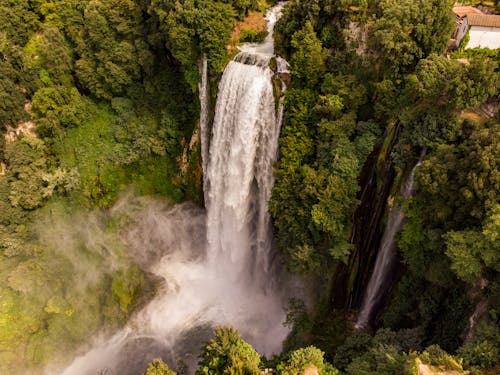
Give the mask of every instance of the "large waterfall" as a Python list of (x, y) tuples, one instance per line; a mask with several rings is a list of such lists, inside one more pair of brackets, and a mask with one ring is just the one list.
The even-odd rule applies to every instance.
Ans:
[[(209, 253), (212, 262), (231, 262), (237, 267), (241, 267), (234, 276), (241, 280), (241, 276), (248, 272), (250, 262), (256, 261), (255, 268), (267, 270), (267, 259), (270, 243), (267, 205), (273, 184), (272, 165), (276, 158), (279, 126), (276, 121), (273, 91), (271, 80), (273, 73), (267, 66), (248, 65), (237, 61), (241, 56), (229, 63), (220, 84), (213, 130), (212, 143), (207, 173), (208, 179), (207, 222)], [(248, 273), (247, 277), (254, 276)]]
[(267, 12), (269, 34), (264, 43), (248, 45), (226, 68), (220, 83), (211, 138), (208, 143), (208, 100), (206, 59), (201, 64), (202, 79), (200, 84), (202, 153), (204, 158), (206, 212), (189, 204), (168, 207), (148, 206), (141, 211), (136, 224), (126, 235), (126, 243), (134, 257), (143, 268), (163, 280), (162, 287), (153, 300), (134, 316), (125, 328), (111, 338), (98, 340), (90, 351), (75, 360), (62, 374), (71, 375), (104, 373), (110, 374), (137, 374), (142, 372), (150, 360), (160, 356), (172, 362), (180, 355), (189, 364), (196, 363), (201, 344), (213, 327), (219, 325), (232, 325), (262, 354), (279, 353), (288, 329), (283, 326), (285, 318), (283, 296), (277, 288), (278, 282), (271, 256), (271, 229), (268, 207), (273, 182), (272, 165), (276, 160), (282, 108), (276, 111), (271, 79), (273, 74), (268, 65), (273, 55), (272, 30), (283, 5), (278, 5)]
[[(361, 307), (355, 326), (357, 328), (366, 328), (370, 323), (376, 308), (387, 292), (387, 285), (391, 273), (397, 260), (397, 235), (400, 231), (402, 227), (404, 219), (404, 212), (396, 202), (388, 214), (387, 225), (382, 238), (372, 274), (369, 280), (363, 299)], [(400, 194), (404, 199), (408, 199), (412, 193), (415, 172), (425, 155), (426, 150), (424, 149), (417, 164), (412, 169), (408, 177), (401, 188)]]

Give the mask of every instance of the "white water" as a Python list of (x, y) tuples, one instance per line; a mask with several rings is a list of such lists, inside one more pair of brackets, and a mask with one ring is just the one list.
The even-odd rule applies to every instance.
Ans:
[[(386, 228), (382, 238), (373, 271), (366, 289), (361, 308), (355, 326), (357, 329), (365, 328), (369, 325), (375, 308), (386, 291), (386, 284), (392, 271), (397, 255), (397, 235), (402, 227), (404, 219), (404, 213), (396, 202), (389, 212)], [(425, 155), (425, 149), (424, 149), (417, 164), (413, 168), (404, 184), (401, 188), (400, 194), (404, 199), (408, 199), (412, 193), (415, 172)]]
[(264, 57), (271, 58), (274, 54), (274, 46), (273, 31), (277, 21), (280, 19), (285, 2), (280, 2), (272, 8), (267, 11), (265, 17), (267, 24), (267, 31), (268, 33), (263, 43), (247, 43), (238, 47), (240, 51), (255, 55), (260, 55)]
[[(209, 153), (207, 145), (208, 109), (202, 103), (200, 123), (202, 128), (202, 155), (209, 158), (204, 160), (206, 213), (185, 204), (168, 209), (153, 205), (146, 208), (137, 218), (137, 222), (126, 235), (126, 241), (134, 258), (147, 270), (165, 281), (157, 296), (119, 332), (109, 339), (98, 340), (90, 351), (74, 360), (70, 366), (63, 371), (64, 375), (94, 374), (105, 371), (107, 375), (140, 373), (149, 361), (160, 355), (172, 359), (179, 355), (191, 354), (194, 363), (206, 330), (218, 325), (233, 325), (262, 354), (278, 353), (289, 330), (282, 325), (285, 319), (282, 296), (271, 257), (271, 233), (268, 204), (273, 184), (272, 165), (276, 160), (281, 117), (276, 115), (271, 77), (273, 73), (267, 65), (273, 53), (272, 26), (264, 44), (252, 46), (228, 65), (220, 82)], [(201, 65), (200, 100), (207, 101), (206, 60)], [(273, 27), (281, 9), (282, 3), (267, 13)], [(249, 65), (250, 59), (258, 64)]]
[[(208, 65), (206, 56), (204, 53), (200, 65), (200, 81), (198, 87), (199, 91), (200, 111), (200, 123), (202, 166), (204, 173), (203, 179), (204, 187), (207, 183), (207, 176), (206, 174), (209, 157), (209, 140), (210, 136), (209, 131), (210, 110), (209, 99), (208, 74)], [(204, 199), (207, 199), (206, 195)]]

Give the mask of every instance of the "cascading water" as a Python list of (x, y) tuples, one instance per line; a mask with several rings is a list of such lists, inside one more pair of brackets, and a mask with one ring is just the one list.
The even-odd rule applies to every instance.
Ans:
[[(207, 174), (206, 174), (209, 157), (209, 127), (210, 111), (209, 98), (208, 75), (208, 64), (206, 55), (204, 54), (200, 63), (200, 81), (198, 87), (199, 91), (200, 111), (201, 154), (202, 156), (202, 168), (204, 172), (204, 187), (207, 183)], [(205, 195), (205, 201), (207, 198)]]
[[(369, 280), (355, 327), (359, 329), (367, 327), (371, 321), (374, 310), (381, 300), (386, 292), (386, 285), (397, 259), (397, 235), (402, 227), (404, 219), (404, 213), (396, 202), (389, 212), (386, 228), (382, 238), (372, 274)], [(401, 188), (400, 194), (404, 199), (408, 199), (412, 193), (415, 172), (425, 155), (426, 150), (424, 148), (418, 162), (411, 171), (407, 179)]]
[[(76, 359), (62, 374), (68, 375), (104, 373), (109, 374), (140, 374), (151, 359), (160, 356), (171, 359), (190, 351), (194, 364), (206, 331), (217, 325), (232, 325), (260, 352), (266, 354), (278, 353), (289, 330), (282, 325), (285, 319), (282, 295), (276, 287), (276, 273), (270, 260), (271, 244), (271, 229), (268, 207), (273, 182), (272, 165), (276, 160), (282, 108), (276, 117), (272, 81), (273, 73), (268, 65), (273, 53), (272, 30), (284, 4), (279, 4), (267, 12), (269, 34), (264, 43), (245, 46), (225, 70), (219, 88), (209, 153), (208, 148), (208, 125), (206, 59), (201, 64), (202, 79), (200, 83), (202, 152), (204, 159), (206, 214), (186, 204), (169, 209), (147, 208), (137, 219), (137, 225), (126, 235), (126, 242), (135, 258), (142, 267), (164, 280), (163, 286), (156, 297), (128, 323), (126, 327), (110, 339), (97, 343), (91, 351)], [(286, 69), (286, 63), (280, 60), (281, 69)]]

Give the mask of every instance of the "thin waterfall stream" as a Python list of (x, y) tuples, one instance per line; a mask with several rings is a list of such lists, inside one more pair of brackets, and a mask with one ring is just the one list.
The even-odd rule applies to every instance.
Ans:
[[(278, 354), (289, 331), (283, 324), (286, 317), (284, 308), (285, 296), (280, 288), (279, 271), (272, 257), (272, 231), (268, 207), (274, 181), (272, 168), (277, 158), (278, 142), (282, 116), (282, 103), (276, 108), (271, 78), (275, 74), (268, 65), (274, 54), (272, 32), (283, 6), (281, 2), (266, 13), (269, 33), (264, 43), (243, 45), (238, 55), (227, 65), (219, 86), (215, 115), (209, 143), (209, 120), (207, 64), (206, 57), (202, 60), (200, 68), (202, 78), (199, 86), (201, 107), (200, 122), (206, 211), (187, 203), (171, 207), (146, 207), (142, 212), (137, 225), (129, 230), (124, 241), (143, 269), (162, 280), (162, 286), (153, 299), (127, 323), (123, 329), (110, 338), (97, 339), (91, 350), (74, 360), (62, 373), (66, 375), (95, 374), (139, 374), (154, 357), (162, 357), (173, 362), (180, 354), (193, 372), (201, 345), (215, 326), (231, 325), (262, 354)], [(282, 72), (286, 71), (286, 62), (279, 58), (278, 65)]]
[[(397, 234), (401, 231), (404, 221), (404, 213), (397, 203), (395, 203), (389, 213), (386, 227), (384, 232), (376, 259), (373, 271), (368, 283), (362, 302), (361, 309), (354, 327), (359, 329), (368, 327), (374, 315), (376, 306), (379, 304), (387, 290), (387, 283), (390, 278), (390, 273), (392, 272), (397, 259)], [(420, 166), (426, 152), (424, 148), (417, 163), (413, 168), (402, 186), (400, 192), (402, 198), (407, 199), (412, 195), (414, 179), (416, 169)]]

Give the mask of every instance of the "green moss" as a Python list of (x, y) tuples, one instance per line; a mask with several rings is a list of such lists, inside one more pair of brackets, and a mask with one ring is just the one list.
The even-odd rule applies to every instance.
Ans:
[(396, 132), (396, 128), (397, 128), (396, 124), (393, 122), (387, 125), (386, 135), (379, 154), (376, 165), (377, 175), (377, 186), (381, 187), (384, 185), (380, 179), (383, 174), (381, 173), (385, 165), (387, 165), (388, 159), (390, 156), (390, 148), (393, 142)]
[(134, 187), (138, 194), (151, 196), (156, 195), (167, 196), (174, 202), (180, 202), (183, 198), (183, 192), (180, 186), (176, 185), (173, 181), (179, 172), (176, 164), (172, 162), (170, 158), (166, 156), (152, 156), (146, 159), (124, 167), (126, 178), (126, 182)]
[(141, 271), (137, 267), (132, 267), (126, 270), (122, 270), (115, 273), (112, 278), (112, 289), (113, 297), (117, 300), (120, 307), (124, 313), (128, 313), (132, 303), (141, 290), (144, 283), (144, 279)]

